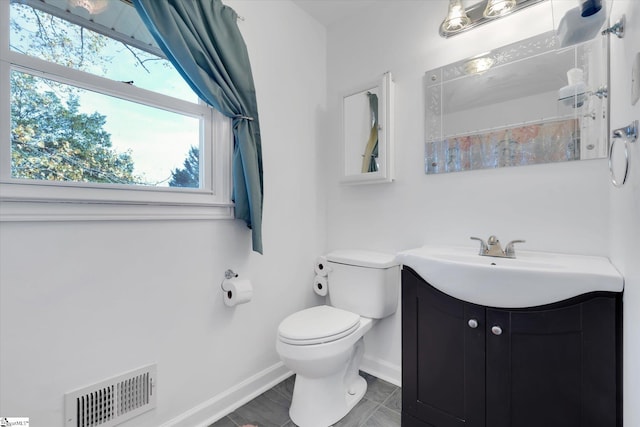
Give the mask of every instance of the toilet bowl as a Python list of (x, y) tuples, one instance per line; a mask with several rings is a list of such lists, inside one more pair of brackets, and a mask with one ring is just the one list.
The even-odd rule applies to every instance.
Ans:
[[(291, 420), (297, 425), (303, 427), (326, 427), (343, 418), (364, 395), (367, 387), (366, 382), (358, 373), (360, 363), (364, 350), (363, 336), (373, 326), (373, 321), (333, 307), (323, 305), (295, 313), (283, 321), (280, 326), (276, 348), (284, 364), (296, 373), (296, 377), (290, 412)], [(346, 321), (342, 325), (344, 329), (334, 335), (316, 330), (297, 341), (292, 339), (286, 326), (299, 325), (300, 317), (317, 317), (318, 313), (327, 319), (336, 314), (340, 319)], [(352, 323), (344, 313), (354, 315), (356, 323)], [(336, 322), (331, 326), (338, 326)]]
[(376, 321), (395, 312), (398, 301), (399, 281), (399, 266), (392, 255), (361, 251), (336, 251), (327, 255), (328, 267), (329, 305), (316, 306), (291, 314), (280, 323), (276, 343), (276, 349), (283, 363), (296, 374), (291, 406), (289, 412), (291, 420), (299, 427), (327, 427), (343, 418), (363, 397), (368, 385), (359, 374), (360, 363), (364, 352), (364, 336), (374, 325)]

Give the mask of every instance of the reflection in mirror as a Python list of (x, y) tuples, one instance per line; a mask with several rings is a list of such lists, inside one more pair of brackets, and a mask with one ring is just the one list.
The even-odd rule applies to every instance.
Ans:
[(368, 173), (379, 171), (378, 158), (378, 98), (377, 94), (367, 91), (366, 95), (368, 99), (369, 111), (371, 118), (369, 126), (370, 128), (369, 138), (368, 138), (363, 159), (362, 168), (361, 173)]
[(350, 143), (345, 145), (347, 173), (366, 173), (378, 171), (378, 160), (379, 154), (378, 145), (379, 141), (378, 134), (378, 88), (375, 87), (344, 97), (344, 116), (350, 118), (344, 122), (344, 139)]
[(425, 75), (426, 97), (426, 123), (425, 172), (429, 174), (606, 157), (608, 129), (606, 87), (608, 76), (608, 58), (606, 38), (602, 37), (570, 47), (560, 48), (555, 32), (551, 31), (510, 45), (430, 71)]
[(391, 151), (392, 125), (391, 120), (392, 100), (391, 75), (387, 73), (380, 82), (349, 94), (343, 97), (343, 155), (344, 173), (342, 183), (352, 183), (388, 182), (392, 181)]

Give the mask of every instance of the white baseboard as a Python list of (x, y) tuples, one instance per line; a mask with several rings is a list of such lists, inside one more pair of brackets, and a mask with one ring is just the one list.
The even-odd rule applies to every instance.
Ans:
[[(270, 367), (258, 373), (238, 384), (165, 423), (159, 427), (182, 427), (186, 426), (201, 427), (207, 427), (274, 386), (294, 374), (279, 361)], [(367, 373), (397, 386), (401, 386), (401, 367), (380, 359), (369, 357), (365, 355), (362, 360), (361, 369)]]
[(401, 366), (376, 358), (365, 355), (363, 358), (360, 369), (376, 377), (395, 385), (401, 388), (402, 379), (401, 370)]
[(274, 365), (256, 374), (233, 387), (219, 394), (160, 426), (161, 427), (182, 427), (186, 426), (201, 427), (206, 427), (215, 422), (274, 386), (293, 374), (289, 369), (284, 366), (282, 362), (279, 362)]

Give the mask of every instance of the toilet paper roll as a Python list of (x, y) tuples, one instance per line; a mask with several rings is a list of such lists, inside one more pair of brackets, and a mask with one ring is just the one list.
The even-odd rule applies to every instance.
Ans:
[(313, 288), (315, 293), (321, 296), (326, 296), (328, 292), (328, 282), (327, 278), (322, 276), (316, 275), (314, 278)]
[(253, 289), (251, 282), (247, 279), (232, 278), (223, 280), (222, 289), (225, 291), (224, 296), (224, 304), (231, 307), (239, 304), (243, 304), (248, 302), (252, 299)]
[(327, 261), (326, 257), (322, 256), (321, 256), (316, 259), (315, 268), (314, 268), (316, 276), (326, 277), (328, 274), (328, 268)]

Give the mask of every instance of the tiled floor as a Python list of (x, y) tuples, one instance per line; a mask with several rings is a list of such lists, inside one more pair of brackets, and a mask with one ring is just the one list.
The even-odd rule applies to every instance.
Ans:
[[(361, 401), (354, 407), (350, 413), (333, 426), (337, 427), (401, 427), (401, 389), (396, 386), (365, 373), (361, 372), (368, 384), (367, 392)], [(247, 424), (253, 424), (259, 427), (295, 427), (296, 425), (290, 420), (288, 412), (294, 383), (294, 375), (236, 410), (227, 416), (211, 425), (210, 427), (235, 427)]]

